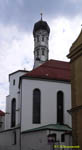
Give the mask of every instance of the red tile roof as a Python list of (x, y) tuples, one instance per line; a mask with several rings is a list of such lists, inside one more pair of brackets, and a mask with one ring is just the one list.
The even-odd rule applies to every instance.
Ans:
[(0, 112), (0, 116), (4, 116), (5, 114), (1, 109)]
[(23, 77), (38, 78), (43, 79), (54, 80), (69, 81), (70, 81), (70, 66), (69, 62), (60, 61), (54, 60), (49, 60), (40, 66), (34, 69), (23, 76)]

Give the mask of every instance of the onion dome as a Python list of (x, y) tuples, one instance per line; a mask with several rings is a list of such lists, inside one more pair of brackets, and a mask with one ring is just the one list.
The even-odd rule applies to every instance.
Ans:
[(34, 26), (33, 31), (33, 35), (35, 35), (35, 32), (41, 29), (41, 30), (45, 30), (49, 33), (48, 34), (50, 33), (50, 29), (46, 21), (43, 21), (41, 18), (41, 20), (35, 23)]

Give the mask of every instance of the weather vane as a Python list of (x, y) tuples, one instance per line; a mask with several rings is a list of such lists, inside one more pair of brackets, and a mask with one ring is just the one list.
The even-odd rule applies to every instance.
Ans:
[(41, 17), (41, 21), (42, 19), (43, 13), (40, 13)]

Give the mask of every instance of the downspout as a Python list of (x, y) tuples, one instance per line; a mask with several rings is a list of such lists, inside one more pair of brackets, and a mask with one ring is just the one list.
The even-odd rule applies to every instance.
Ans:
[(22, 116), (22, 82), (21, 81), (23, 80), (20, 80), (21, 83), (19, 88), (20, 90), (20, 150), (21, 150), (21, 122), (22, 118), (21, 120)]

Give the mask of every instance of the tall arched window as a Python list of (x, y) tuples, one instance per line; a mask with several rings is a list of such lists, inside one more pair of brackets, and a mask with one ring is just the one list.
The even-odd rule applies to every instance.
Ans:
[(37, 42), (41, 41), (39, 39), (39, 35), (37, 35)]
[(14, 98), (11, 103), (11, 127), (14, 127), (16, 124), (16, 99)]
[(41, 103), (41, 93), (39, 89), (35, 89), (33, 92), (33, 123), (37, 124), (40, 123), (40, 118), (41, 120), (40, 116), (41, 106), (40, 107)]
[(58, 91), (57, 94), (57, 123), (62, 124), (63, 124), (63, 92), (62, 91)]

